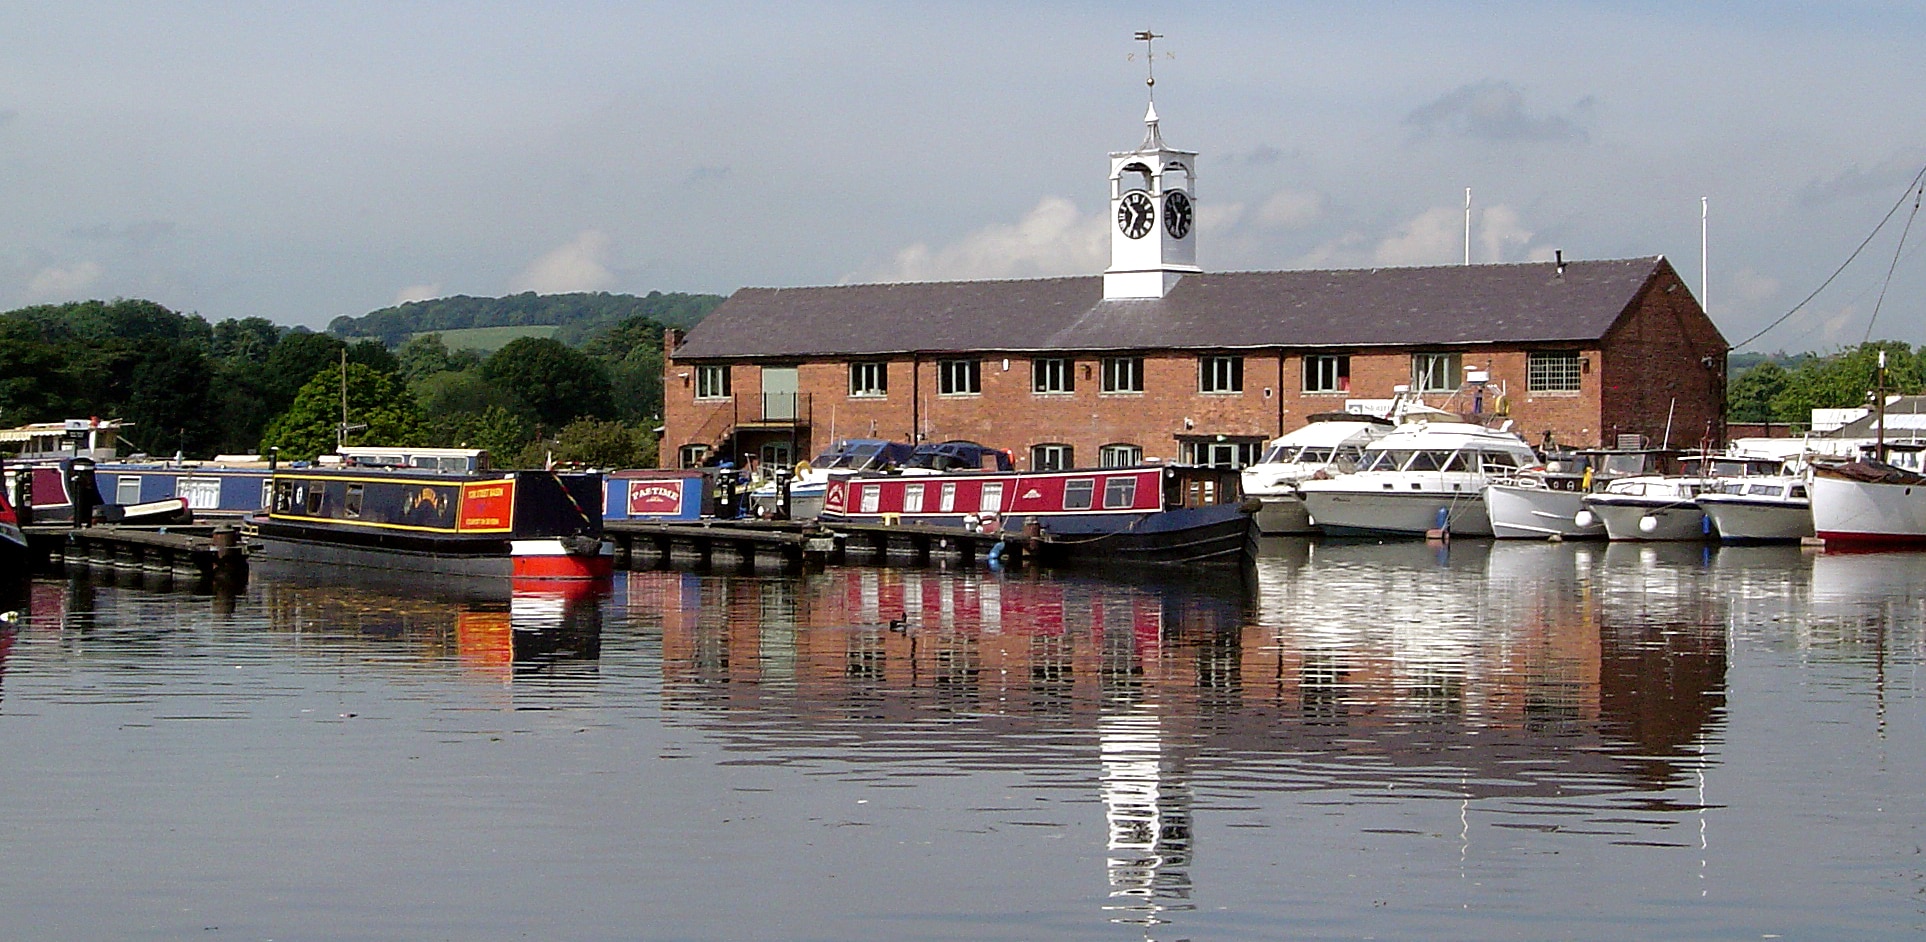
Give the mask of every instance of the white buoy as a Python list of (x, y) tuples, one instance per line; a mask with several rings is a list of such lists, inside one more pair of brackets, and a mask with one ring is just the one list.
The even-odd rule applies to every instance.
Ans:
[(1654, 516), (1649, 514), (1641, 517), (1638, 524), (1639, 531), (1646, 534), (1654, 533), (1658, 527), (1658, 519)]
[(1593, 527), (1597, 519), (1591, 510), (1581, 510), (1574, 516), (1574, 524), (1581, 529)]

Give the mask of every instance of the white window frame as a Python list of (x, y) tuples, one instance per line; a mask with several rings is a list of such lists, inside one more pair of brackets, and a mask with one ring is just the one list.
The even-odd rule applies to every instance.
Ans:
[(1527, 387), (1530, 392), (1579, 392), (1582, 386), (1583, 359), (1578, 351), (1528, 351), (1527, 376)]
[(1141, 394), (1145, 391), (1144, 374), (1144, 358), (1139, 357), (1107, 357), (1102, 360), (1102, 393), (1111, 395), (1128, 394)]
[(695, 398), (699, 400), (724, 400), (732, 398), (731, 370), (727, 365), (696, 365), (696, 391)]
[(1039, 358), (1032, 361), (1032, 393), (1040, 395), (1060, 395), (1074, 393), (1074, 361), (1069, 358)]
[(1130, 467), (1143, 463), (1143, 450), (1141, 446), (1125, 443), (1115, 443), (1101, 446), (1099, 450), (1099, 467), (1109, 468)]
[(1215, 356), (1199, 356), (1198, 389), (1200, 393), (1216, 395), (1242, 394), (1243, 390), (1243, 356), (1213, 355)]
[(1461, 355), (1457, 353), (1433, 352), (1413, 353), (1411, 364), (1411, 386), (1415, 393), (1455, 393), (1462, 387), (1463, 376)]
[(1072, 445), (1061, 443), (1041, 443), (1030, 447), (1032, 470), (1042, 471), (1047, 470), (1066, 470), (1074, 467), (1073, 460), (1074, 453)]
[(939, 394), (949, 396), (979, 395), (981, 391), (981, 360), (939, 360), (938, 364)]
[(1303, 356), (1303, 378), (1302, 391), (1311, 394), (1333, 394), (1350, 392), (1350, 371), (1349, 356), (1342, 354), (1312, 354)]
[(851, 361), (849, 365), (849, 397), (854, 398), (888, 398), (888, 361)]

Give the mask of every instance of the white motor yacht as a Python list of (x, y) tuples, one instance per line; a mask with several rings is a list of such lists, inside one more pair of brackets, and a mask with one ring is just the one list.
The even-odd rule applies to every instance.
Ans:
[(1495, 537), (1502, 539), (1603, 539), (1607, 536), (1603, 523), (1594, 516), (1580, 519), (1584, 497), (1619, 478), (1662, 473), (1677, 452), (1669, 449), (1585, 449), (1548, 459), (1544, 469), (1524, 471), (1512, 479), (1492, 482), (1485, 490), (1486, 508)]
[(1803, 474), (1781, 474), (1732, 479), (1726, 483), (1723, 490), (1702, 492), (1697, 499), (1698, 506), (1711, 520), (1721, 542), (1792, 542), (1814, 535), (1814, 522), (1806, 478)]
[(1710, 521), (1696, 502), (1701, 492), (1718, 489), (1717, 481), (1697, 476), (1643, 475), (1613, 481), (1600, 491), (1585, 495), (1582, 509), (1576, 516), (1580, 526), (1596, 522), (1604, 526), (1609, 539), (1616, 541), (1680, 541), (1709, 539), (1713, 533)]
[(1298, 481), (1317, 476), (1327, 477), (1354, 472), (1364, 456), (1363, 446), (1390, 433), (1395, 426), (1389, 420), (1347, 413), (1322, 413), (1309, 416), (1309, 424), (1271, 441), (1259, 461), (1241, 470), (1241, 483), (1244, 495), (1261, 503), (1254, 518), (1262, 535), (1301, 534), (1315, 532), (1295, 487)]
[(1435, 414), (1407, 423), (1364, 447), (1366, 457), (1358, 472), (1325, 479), (1303, 479), (1296, 486), (1312, 521), (1327, 535), (1423, 536), (1435, 529), (1459, 536), (1492, 536), (1483, 496), (1485, 486), (1539, 463), (1531, 447), (1507, 428), (1494, 429), (1462, 421), (1447, 421)]

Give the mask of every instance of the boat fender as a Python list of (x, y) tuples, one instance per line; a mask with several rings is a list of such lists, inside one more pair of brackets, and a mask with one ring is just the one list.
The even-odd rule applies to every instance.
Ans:
[(1252, 497), (1247, 497), (1239, 503), (1238, 508), (1240, 512), (1248, 515), (1252, 515), (1258, 512), (1262, 508), (1262, 503), (1258, 498)]
[(599, 537), (578, 534), (562, 537), (560, 541), (564, 549), (568, 554), (578, 556), (590, 556), (597, 555), (601, 552), (603, 542)]
[(1658, 521), (1655, 516), (1648, 514), (1640, 518), (1638, 525), (1640, 532), (1648, 534), (1655, 532), (1658, 526)]
[(1574, 516), (1574, 522), (1576, 526), (1582, 529), (1592, 527), (1596, 520), (1595, 514), (1589, 510), (1581, 510)]

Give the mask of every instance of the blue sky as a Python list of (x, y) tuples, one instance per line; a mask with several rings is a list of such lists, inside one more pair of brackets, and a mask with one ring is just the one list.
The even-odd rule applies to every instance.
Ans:
[[(1896, 3), (843, 4), (427, 3), (0, 3), (0, 307), (101, 296), (145, 297), (213, 319), (254, 315), (310, 327), (415, 297), (571, 290), (728, 292), (742, 286), (1098, 273), (1106, 262), (1106, 155), (1142, 138), (1143, 64), (1134, 29), (1158, 30), (1157, 101), (1166, 140), (1199, 156), (1200, 262), (1211, 271), (1460, 263), (1465, 189), (1472, 188), (1474, 262), (1666, 255), (1698, 291), (1701, 196), (1710, 199), (1708, 308), (1732, 343), (1749, 337), (1816, 289), (1899, 201), (1926, 160), (1916, 102), (1926, 85), (1926, 8)], [(1748, 349), (1832, 349), (1872, 335), (1926, 343), (1926, 224), (1898, 242), (1910, 199), (1858, 261), (1812, 304)]]

